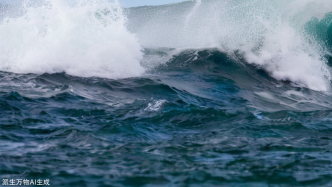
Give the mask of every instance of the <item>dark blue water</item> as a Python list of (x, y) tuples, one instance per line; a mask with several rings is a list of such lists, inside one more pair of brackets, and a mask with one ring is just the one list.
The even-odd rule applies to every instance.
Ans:
[(1, 179), (50, 179), (51, 186), (254, 186), (332, 186), (332, 137), (332, 102), (330, 94), (299, 87), (288, 81), (278, 81), (272, 78), (264, 70), (231, 58), (224, 54), (214, 50), (184, 51), (164, 65), (159, 66), (147, 72), (141, 77), (115, 80), (99, 78), (83, 78), (71, 76), (64, 73), (35, 75), (0, 72), (0, 167)]
[(225, 187), (332, 187), (332, 68), (332, 22), (331, 3), (323, 0), (310, 1), (288, 0), (271, 1), (259, 0), (198, 0), (154, 7), (138, 7), (123, 9), (119, 4), (106, 1), (53, 0), (37, 1), (24, 0), (0, 5), (0, 186), (7, 186), (5, 180), (17, 179), (49, 180), (50, 186), (91, 187), (167, 187)]

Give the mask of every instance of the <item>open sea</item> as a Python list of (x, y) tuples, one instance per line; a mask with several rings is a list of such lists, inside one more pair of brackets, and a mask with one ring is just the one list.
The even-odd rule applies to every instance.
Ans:
[(24, 0), (17, 2), (0, 4), (0, 182), (4, 186), (24, 186), (23, 180), (29, 180), (29, 186), (37, 185), (37, 179), (56, 187), (107, 187), (273, 187), (332, 187), (332, 0), (199, 0), (167, 5), (122, 8), (118, 1), (98, 0)]

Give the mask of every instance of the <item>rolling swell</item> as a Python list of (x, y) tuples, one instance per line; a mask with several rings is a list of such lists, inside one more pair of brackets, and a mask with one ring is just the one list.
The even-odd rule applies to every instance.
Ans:
[[(156, 74), (161, 77), (165, 76), (172, 80), (166, 84), (182, 82), (181, 86), (186, 87), (185, 83), (189, 78), (189, 82), (197, 82), (193, 87), (196, 91), (199, 87), (199, 83), (202, 79), (204, 81), (203, 85), (208, 85), (205, 83), (219, 81), (225, 85), (230, 84), (230, 88), (214, 85), (211, 87), (201, 88), (199, 93), (203, 92), (209, 95), (211, 94), (210, 90), (217, 88), (224, 90), (231, 90), (237, 87), (239, 95), (252, 103), (253, 107), (262, 111), (267, 110), (271, 111), (288, 110), (310, 111), (314, 109), (323, 109), (330, 108), (329, 94), (311, 90), (288, 80), (280, 80), (276, 79), (263, 67), (252, 64), (248, 64), (242, 54), (234, 53), (230, 55), (222, 52), (216, 49), (211, 49), (207, 50), (188, 50), (175, 55), (165, 64), (160, 65), (150, 70), (151, 73)], [(188, 76), (184, 80), (184, 75)], [(175, 78), (178, 74), (179, 78)]]

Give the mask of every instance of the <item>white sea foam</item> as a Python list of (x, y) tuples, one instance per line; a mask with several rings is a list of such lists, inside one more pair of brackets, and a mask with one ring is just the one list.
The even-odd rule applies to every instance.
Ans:
[(132, 33), (128, 32), (125, 26), (126, 19), (118, 2), (109, 2), (106, 0), (46, 0), (42, 1), (24, 0), (21, 9), (11, 13), (15, 16), (5, 18), (0, 25), (0, 70), (18, 73), (46, 73), (65, 72), (72, 75), (86, 77), (94, 76), (110, 78), (121, 78), (141, 75), (144, 70), (140, 65), (140, 61), (142, 57), (141, 47), (136, 38)]
[(163, 105), (168, 101), (165, 100), (157, 100), (152, 103), (149, 103), (148, 106), (143, 110), (146, 111), (151, 111), (155, 112), (160, 110)]

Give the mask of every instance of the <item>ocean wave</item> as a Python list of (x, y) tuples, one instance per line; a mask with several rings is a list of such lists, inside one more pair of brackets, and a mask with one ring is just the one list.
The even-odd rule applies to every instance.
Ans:
[[(17, 73), (51, 73), (64, 72), (71, 75), (83, 77), (103, 77), (111, 79), (139, 76), (148, 69), (164, 64), (178, 54), (189, 49), (198, 49), (202, 50), (213, 48), (234, 57), (241, 56), (243, 62), (254, 65), (259, 69), (264, 69), (274, 78), (280, 81), (289, 81), (301, 86), (320, 91), (329, 91), (331, 79), (332, 49), (332, 2), (324, 0), (282, 0), (275, 2), (271, 2), (263, 0), (228, 0), (224, 1), (212, 0), (206, 0), (188, 1), (171, 5), (138, 7), (122, 9), (118, 1), (110, 2), (106, 0), (97, 1), (61, 0), (50, 0), (40, 1), (24, 0), (21, 6), (8, 8), (0, 24), (0, 70)], [(151, 50), (157, 51), (158, 55), (151, 55)], [(172, 49), (165, 52), (159, 49)]]
[[(126, 10), (129, 19), (128, 29), (132, 32), (137, 34), (140, 43), (146, 48), (174, 48), (178, 49), (217, 48), (221, 51), (230, 54), (235, 52), (242, 53), (248, 63), (257, 65), (265, 69), (276, 79), (291, 81), (315, 90), (326, 91), (330, 89), (330, 82), (331, 78), (330, 69), (327, 65), (328, 57), (331, 52), (331, 13), (332, 2), (323, 0), (314, 1), (310, 0), (303, 1), (297, 0), (288, 1), (284, 0), (275, 2), (260, 0), (228, 0), (224, 1), (210, 0), (194, 1), (156, 7), (139, 7)], [(316, 30), (321, 37), (317, 38), (312, 30)], [(323, 25), (325, 29), (316, 29)]]

